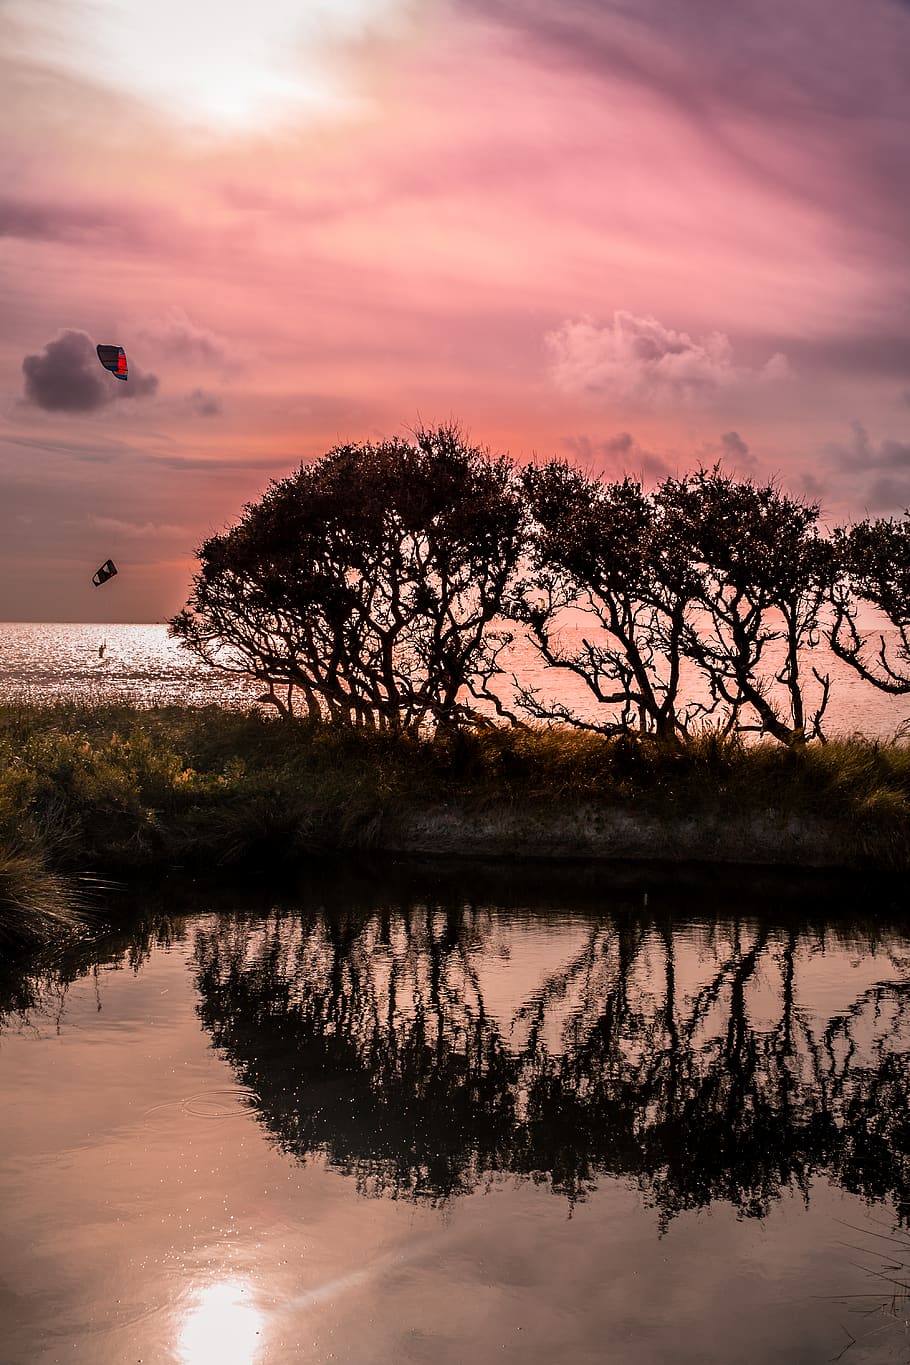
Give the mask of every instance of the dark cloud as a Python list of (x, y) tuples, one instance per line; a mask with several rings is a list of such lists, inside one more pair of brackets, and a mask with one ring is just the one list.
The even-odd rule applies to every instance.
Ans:
[(728, 431), (721, 436), (721, 443), (724, 453), (735, 458), (745, 459), (749, 454), (749, 447), (737, 431)]
[(80, 442), (48, 438), (36, 438), (13, 435), (6, 435), (3, 439), (8, 444), (69, 456), (76, 460), (91, 463), (110, 463), (122, 456), (136, 454), (136, 448), (123, 441), (109, 440), (99, 440), (92, 442)]
[(104, 407), (111, 399), (108, 383), (100, 370), (95, 348), (87, 333), (67, 328), (54, 340), (46, 344), (43, 353), (26, 356), (22, 362), (26, 398), (47, 411), (91, 411)]
[(130, 377), (126, 384), (112, 379), (99, 366), (94, 343), (86, 332), (76, 329), (64, 329), (57, 338), (47, 343), (42, 353), (26, 356), (22, 362), (26, 400), (47, 411), (88, 412), (100, 409), (119, 397), (131, 398), (149, 396), (155, 393), (158, 387), (157, 376), (143, 371), (130, 362)]
[[(799, 370), (824, 369), (854, 376), (879, 376), (902, 380), (910, 373), (910, 335), (888, 327), (864, 331), (858, 326), (849, 333), (804, 341), (788, 338), (787, 347), (788, 355)], [(894, 302), (899, 308), (910, 309), (910, 291), (905, 291), (905, 297), (895, 296)]]
[(631, 433), (624, 431), (609, 439), (602, 444), (605, 452), (612, 454), (625, 454), (634, 448), (635, 444), (634, 438)]
[(831, 462), (840, 470), (858, 473), (871, 469), (894, 471), (910, 474), (910, 442), (904, 442), (888, 438), (884, 439), (877, 445), (871, 440), (865, 427), (858, 421), (851, 423), (852, 439), (845, 443), (831, 443), (825, 448), (825, 452)]
[(904, 479), (884, 476), (874, 480), (868, 491), (868, 510), (874, 515), (892, 515), (906, 512), (910, 506), (910, 472)]
[(170, 249), (183, 239), (180, 228), (167, 218), (162, 219), (160, 210), (141, 212), (131, 205), (119, 201), (46, 199), (0, 194), (0, 237), (17, 238), (32, 242), (53, 241), (83, 244), (103, 249), (115, 242), (118, 255), (133, 252), (144, 252), (164, 246)]
[(612, 477), (629, 475), (645, 482), (657, 482), (665, 478), (670, 471), (670, 466), (666, 459), (641, 447), (631, 433), (624, 431), (606, 439), (594, 440), (585, 435), (563, 437), (563, 445), (581, 466), (592, 472), (602, 472)]
[(0, 195), (0, 236), (15, 237), (37, 240), (60, 240), (89, 231), (96, 231), (108, 226), (104, 216), (90, 209), (83, 209), (75, 206), (23, 200), (8, 196)]
[(825, 494), (826, 490), (822, 481), (810, 472), (804, 472), (798, 476), (797, 485), (797, 492), (803, 497), (813, 502), (821, 502)]
[(191, 409), (196, 415), (207, 417), (219, 415), (222, 411), (222, 404), (220, 399), (216, 396), (208, 393), (200, 388), (196, 388), (188, 396), (188, 402)]
[(892, 515), (903, 511), (910, 503), (910, 443), (887, 437), (878, 442), (873, 441), (862, 423), (855, 421), (851, 425), (851, 438), (844, 442), (829, 443), (823, 451), (833, 476), (843, 488), (849, 490), (849, 503), (869, 515)]
[(155, 374), (142, 370), (132, 362), (130, 362), (130, 372), (128, 382), (124, 385), (119, 384), (113, 395), (114, 398), (129, 399), (153, 396), (158, 391), (159, 381)]

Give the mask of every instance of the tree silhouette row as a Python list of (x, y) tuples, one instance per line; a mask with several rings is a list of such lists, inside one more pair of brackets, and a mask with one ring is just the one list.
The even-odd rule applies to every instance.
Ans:
[[(249, 674), (264, 686), (263, 703), (337, 724), (407, 731), (469, 724), (554, 722), (608, 734), (648, 734), (671, 741), (709, 724), (729, 733), (756, 730), (790, 746), (823, 738), (833, 654), (869, 686), (892, 695), (910, 694), (910, 519), (868, 521), (823, 533), (818, 506), (787, 495), (774, 482), (756, 483), (716, 468), (666, 478), (650, 491), (630, 477), (608, 482), (561, 461), (517, 467), (468, 442), (456, 425), (419, 430), (413, 439), (343, 445), (270, 487), (231, 529), (210, 538), (197, 551), (199, 567), (186, 608), (171, 621), (171, 632), (196, 655), (219, 669)], [(583, 713), (539, 686), (540, 671), (554, 679), (570, 676), (590, 699)], [(513, 646), (518, 635), (534, 645), (536, 686), (516, 668)]]

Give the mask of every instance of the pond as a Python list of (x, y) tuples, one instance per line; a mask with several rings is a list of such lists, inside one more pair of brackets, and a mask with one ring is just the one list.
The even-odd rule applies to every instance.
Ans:
[(5, 1365), (162, 1365), (288, 1365), (292, 1362), (718, 1362), (879, 1362), (910, 1358), (906, 1281), (910, 1247), (910, 919), (903, 890), (843, 879), (770, 877), (750, 869), (712, 876), (624, 869), (520, 875), (505, 868), (316, 867), (293, 889), (179, 887), (119, 895), (113, 930), (0, 985), (0, 1360)]

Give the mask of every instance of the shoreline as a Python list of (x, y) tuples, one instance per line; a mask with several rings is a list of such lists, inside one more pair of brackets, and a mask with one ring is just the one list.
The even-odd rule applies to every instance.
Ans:
[(712, 732), (673, 746), (635, 735), (616, 738), (555, 729), (458, 731), (430, 738), (338, 729), (213, 708), (62, 705), (0, 707), (0, 950), (25, 927), (41, 936), (71, 921), (87, 888), (103, 877), (220, 872), (269, 878), (298, 873), (309, 861), (327, 856), (501, 860), (542, 868), (644, 862), (652, 865), (837, 870), (901, 876), (910, 872), (910, 747), (854, 738), (794, 750), (770, 743), (750, 746)]
[[(368, 843), (359, 840), (347, 847), (322, 840), (273, 873), (284, 884), (330, 866), (354, 877), (365, 860), (379, 877), (389, 873), (483, 880), (493, 867), (500, 879), (569, 885), (585, 879), (617, 889), (644, 885), (689, 888), (720, 881), (738, 894), (764, 885), (777, 894), (785, 882), (823, 882), (844, 892), (869, 893), (870, 883), (910, 892), (910, 864), (873, 858), (861, 830), (850, 842), (837, 822), (789, 817), (783, 826), (774, 813), (731, 821), (730, 816), (669, 818), (590, 805), (553, 812), (527, 812), (508, 805), (483, 811), (442, 803), (381, 818)], [(51, 947), (55, 943), (111, 931), (104, 902), (136, 882), (204, 886), (245, 890), (261, 886), (268, 873), (257, 856), (206, 866), (189, 856), (183, 864), (154, 860), (103, 863), (82, 874), (61, 873), (39, 864), (17, 867), (13, 879), (0, 855), (0, 959)]]
[(441, 803), (395, 814), (384, 819), (372, 851), (389, 856), (479, 858), (528, 861), (558, 865), (568, 862), (675, 864), (688, 863), (706, 866), (806, 867), (824, 870), (910, 870), (910, 860), (899, 867), (870, 860), (861, 832), (851, 846), (838, 822), (789, 816), (784, 822), (773, 812), (736, 817), (718, 812), (687, 817), (592, 804), (569, 807), (561, 811), (522, 809), (509, 805), (477, 811), (464, 804)]

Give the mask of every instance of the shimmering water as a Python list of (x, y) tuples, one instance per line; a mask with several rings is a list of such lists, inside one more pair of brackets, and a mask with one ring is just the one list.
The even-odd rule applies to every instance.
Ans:
[(247, 897), (226, 908), (168, 892), (169, 908), (0, 991), (0, 1360), (3, 1365), (126, 1365), (296, 1365), (300, 1362), (621, 1362), (625, 1365), (765, 1365), (794, 1362), (885, 1362), (910, 1356), (906, 1296), (893, 1286), (909, 1259), (910, 1081), (910, 930), (905, 903), (876, 900), (877, 924), (859, 915), (865, 889), (738, 880), (735, 892), (611, 881), (534, 892), (466, 872), (458, 882), (427, 873), (404, 880), (374, 869), (365, 883), (331, 871), (279, 904)]
[[(113, 625), (0, 624), (0, 700), (26, 698), (35, 701), (77, 697), (84, 700), (166, 704), (249, 706), (262, 690), (253, 681), (217, 672), (197, 662), (167, 635), (167, 627), (159, 624)], [(894, 699), (871, 689), (836, 659), (827, 659), (834, 681), (826, 728), (829, 734), (861, 732), (873, 738), (891, 738), (902, 725), (910, 724), (910, 697)], [(529, 644), (522, 642), (515, 645), (508, 663), (525, 685), (539, 688), (546, 697), (558, 696), (583, 717), (594, 714), (590, 694), (580, 681), (543, 669)]]
[(48, 624), (9, 624), (0, 625), (0, 700), (23, 698), (34, 701), (74, 698), (97, 701), (128, 701), (140, 704), (167, 704), (249, 706), (262, 690), (250, 680), (217, 672), (198, 662), (168, 635), (165, 624), (110, 625)]

